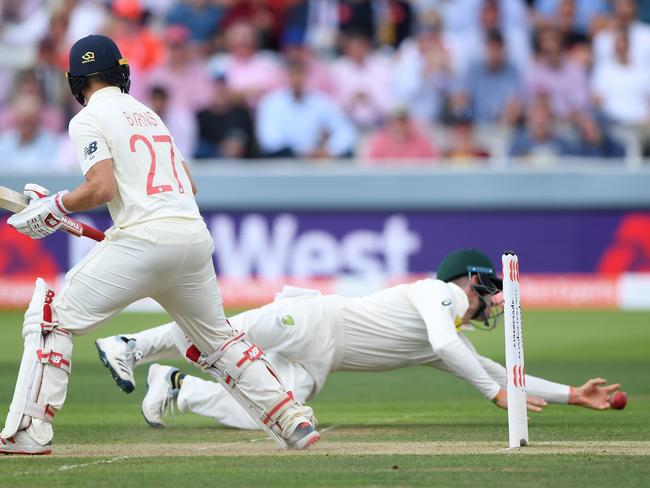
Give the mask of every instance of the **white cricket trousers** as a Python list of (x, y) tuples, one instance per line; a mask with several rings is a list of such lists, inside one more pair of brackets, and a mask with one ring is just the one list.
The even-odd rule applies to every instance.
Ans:
[(76, 266), (67, 273), (63, 290), (55, 297), (54, 306), (61, 326), (76, 335), (84, 334), (109, 319), (130, 304), (142, 298), (150, 297), (160, 303), (197, 347), (203, 352), (212, 353), (232, 331), (226, 320), (212, 261), (213, 242), (203, 220), (184, 223), (176, 221), (158, 221), (143, 224), (126, 229), (111, 229), (107, 234), (106, 240), (100, 243)]

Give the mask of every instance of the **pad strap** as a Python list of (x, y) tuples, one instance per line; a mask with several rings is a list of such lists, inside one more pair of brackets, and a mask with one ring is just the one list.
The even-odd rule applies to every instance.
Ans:
[(242, 358), (235, 364), (235, 368), (232, 368), (225, 371), (226, 375), (225, 380), (227, 385), (234, 386), (247, 368), (254, 362), (263, 356), (263, 350), (253, 343), (243, 354)]
[[(253, 344), (244, 351), (241, 358), (235, 364), (227, 364), (225, 369), (223, 370), (225, 383), (233, 388), (237, 382), (247, 368), (255, 361), (261, 358), (264, 354), (262, 349), (255, 344)], [(241, 342), (245, 342), (245, 333), (241, 332), (221, 346), (217, 351), (209, 355), (201, 355), (197, 362), (204, 370), (217, 364), (228, 350), (235, 345)]]
[(62, 353), (57, 352), (53, 350), (46, 351), (40, 348), (37, 352), (37, 357), (39, 362), (63, 369), (65, 371), (69, 374), (70, 372), (70, 364), (69, 357), (67, 360)]
[[(180, 348), (188, 359), (195, 363), (216, 379), (252, 418), (274, 439), (278, 446), (286, 448), (287, 444), (283, 436), (283, 427), (292, 417), (281, 424), (280, 420), (287, 416), (287, 410), (297, 406), (292, 394), (281, 390), (268, 401), (263, 401), (261, 405), (254, 401), (237, 385), (238, 381), (249, 367), (257, 361), (261, 361), (267, 370), (278, 382), (281, 387), (282, 383), (271, 365), (266, 359), (261, 348), (255, 344), (251, 345), (244, 338), (245, 334), (236, 332), (233, 336), (219, 347), (217, 351), (210, 354), (202, 354), (200, 350), (185, 337)], [(310, 416), (312, 410), (307, 407), (302, 409), (307, 411)], [(264, 368), (259, 368), (259, 374), (264, 374)]]
[(196, 362), (204, 369), (210, 367), (218, 362), (228, 349), (238, 342), (244, 340), (245, 333), (241, 332), (232, 339), (229, 340), (216, 351), (208, 355), (202, 355)]
[(31, 402), (26, 402), (24, 409), (24, 414), (30, 417), (42, 420), (46, 422), (51, 423), (56, 412), (49, 404), (43, 405)]
[(266, 412), (261, 419), (264, 425), (270, 425), (275, 423), (282, 415), (287, 408), (291, 407), (294, 403), (294, 398), (293, 394), (290, 390), (275, 405)]

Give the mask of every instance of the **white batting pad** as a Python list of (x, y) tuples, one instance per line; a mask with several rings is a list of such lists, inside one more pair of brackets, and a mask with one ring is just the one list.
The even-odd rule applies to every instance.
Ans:
[(51, 307), (54, 294), (40, 277), (36, 282), (34, 293), (26, 314), (23, 325), (24, 349), (13, 398), (2, 434), (3, 437), (12, 437), (18, 430), (27, 429), (32, 439), (41, 444), (45, 444), (50, 441), (53, 435), (51, 424), (53, 416), (64, 403), (71, 363), (72, 341), (67, 331), (55, 327), (54, 313)]

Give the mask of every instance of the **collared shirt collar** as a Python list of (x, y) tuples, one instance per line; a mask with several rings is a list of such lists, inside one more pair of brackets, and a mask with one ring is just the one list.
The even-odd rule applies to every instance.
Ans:
[(88, 104), (89, 104), (99, 99), (109, 96), (113, 96), (117, 94), (121, 93), (121, 88), (114, 86), (109, 86), (100, 89), (93, 93), (89, 99)]

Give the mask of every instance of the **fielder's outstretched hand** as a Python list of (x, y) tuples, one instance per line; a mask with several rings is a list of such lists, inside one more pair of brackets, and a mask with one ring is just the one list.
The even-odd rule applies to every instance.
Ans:
[[(546, 400), (535, 396), (527, 395), (526, 399), (527, 403), (527, 410), (535, 412), (541, 412), (547, 404)], [(502, 388), (494, 399), (494, 403), (499, 407), (504, 409), (508, 409), (507, 395), (507, 391)]]
[(527, 410), (535, 412), (541, 412), (546, 405), (547, 407), (547, 401), (542, 398), (529, 395), (525, 398), (527, 399)]
[(604, 386), (607, 382), (604, 378), (594, 378), (588, 380), (585, 384), (579, 387), (571, 387), (569, 403), (582, 406), (588, 408), (600, 410), (605, 410), (611, 408), (608, 398), (614, 392), (620, 388), (620, 384), (615, 384)]

